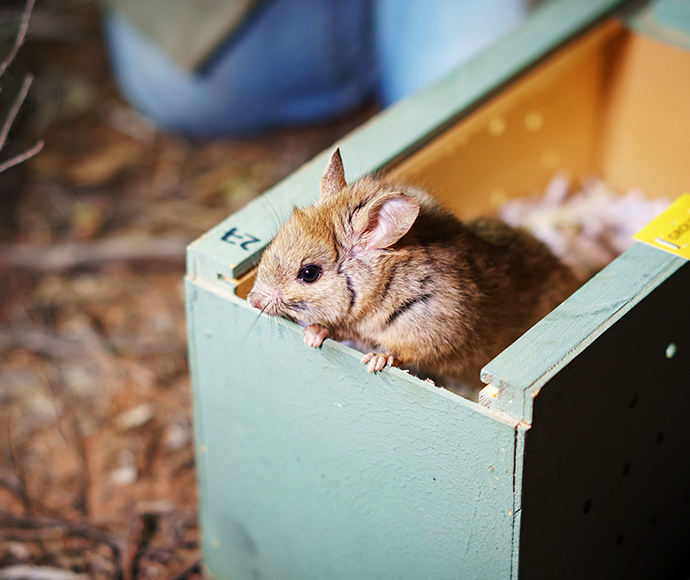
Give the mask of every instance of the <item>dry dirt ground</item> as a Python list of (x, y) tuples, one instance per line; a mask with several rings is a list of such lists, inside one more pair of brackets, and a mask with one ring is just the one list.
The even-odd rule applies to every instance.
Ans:
[[(27, 70), (36, 78), (0, 161), (43, 136), (47, 144), (38, 156), (0, 175), (0, 577), (28, 577), (23, 565), (39, 566), (43, 578), (197, 578), (203, 575), (197, 524), (192, 420), (183, 303), (184, 245), (374, 114), (373, 104), (330, 124), (290, 129), (246, 140), (193, 141), (155, 129), (124, 104), (111, 77), (95, 8), (89, 1), (46, 0), (36, 5), (28, 39), (10, 70), (1, 78), (0, 111), (3, 119), (11, 96)], [(24, 2), (0, 7), (0, 43), (3, 50), (14, 33), (10, 25)]]

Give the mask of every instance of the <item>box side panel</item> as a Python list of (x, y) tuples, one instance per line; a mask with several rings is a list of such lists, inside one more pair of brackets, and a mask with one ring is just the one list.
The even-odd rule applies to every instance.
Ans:
[(218, 578), (294, 580), (461, 578), (510, 578), (513, 535), (515, 426), (490, 416), (474, 404), (392, 368), (375, 375), (367, 373), (355, 352), (330, 340), (319, 350), (306, 348), (297, 325), (260, 317), (231, 295), (222, 296), (188, 280), (189, 322), (191, 328), (198, 459), (205, 555), (211, 573)]
[(690, 151), (690, 51), (665, 44), (638, 34), (630, 34), (615, 63), (609, 92), (600, 160), (600, 174), (614, 187), (621, 191), (637, 187), (650, 196), (674, 198), (690, 189), (688, 174), (688, 162)]
[(498, 396), (489, 402), (489, 406), (496, 411), (503, 412), (531, 424), (533, 398), (552, 377), (564, 369), (606, 330), (687, 262), (683, 259), (657, 249), (638, 243), (611, 263), (585, 285), (490, 362), (482, 370), (482, 380), (498, 388)]
[(576, 41), (536, 68), (444, 134), (395, 168), (393, 174), (407, 181), (425, 186), (450, 209), (464, 218), (490, 214), (512, 197), (530, 195), (542, 190), (556, 172), (565, 171), (576, 180), (592, 176), (594, 169), (595, 146), (600, 132), (600, 118), (604, 96), (604, 74), (609, 58), (609, 46), (624, 36), (624, 30), (616, 20), (609, 21)]
[(690, 265), (684, 266), (637, 305), (546, 384), (534, 401), (534, 422), (527, 434), (523, 468), (519, 577), (530, 579), (636, 579), (669, 578), (674, 566), (688, 557), (687, 541), (690, 536), (690, 442), (687, 413), (690, 406)]

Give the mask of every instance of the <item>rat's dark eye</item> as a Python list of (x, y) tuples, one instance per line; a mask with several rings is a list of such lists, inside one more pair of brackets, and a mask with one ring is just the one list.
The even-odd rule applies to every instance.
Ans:
[(322, 270), (320, 266), (314, 264), (310, 264), (302, 267), (298, 273), (297, 278), (307, 283), (312, 283), (318, 280), (321, 274)]

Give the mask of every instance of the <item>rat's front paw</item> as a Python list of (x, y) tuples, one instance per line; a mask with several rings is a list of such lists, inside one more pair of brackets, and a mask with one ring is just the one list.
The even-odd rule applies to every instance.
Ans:
[(329, 333), (328, 329), (318, 324), (311, 324), (304, 328), (303, 333), (304, 343), (311, 347), (320, 347), (324, 339), (328, 337)]
[(368, 365), (367, 371), (370, 373), (383, 370), (387, 366), (397, 366), (401, 363), (393, 355), (387, 354), (378, 354), (374, 352), (370, 352), (362, 357), (361, 362)]

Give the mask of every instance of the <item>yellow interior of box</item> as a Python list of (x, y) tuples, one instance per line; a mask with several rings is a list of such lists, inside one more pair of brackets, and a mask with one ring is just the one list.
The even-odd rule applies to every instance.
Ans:
[[(558, 172), (566, 172), (577, 186), (580, 180), (593, 176), (601, 177), (618, 192), (639, 188), (649, 196), (673, 199), (690, 190), (690, 53), (627, 30), (618, 21), (610, 20), (557, 53), (391, 170), (388, 174), (427, 189), (446, 206), (464, 219), (491, 214), (508, 199), (542, 193), (549, 180)], [(237, 281), (236, 294), (244, 299), (253, 286), (254, 272)]]
[(428, 189), (448, 207), (464, 218), (490, 214), (507, 199), (542, 192), (550, 178), (559, 171), (567, 172), (575, 182), (593, 175), (602, 178), (620, 192), (640, 187), (648, 196), (674, 198), (690, 189), (690, 53), (629, 31), (612, 19), (559, 52), (388, 173)]

